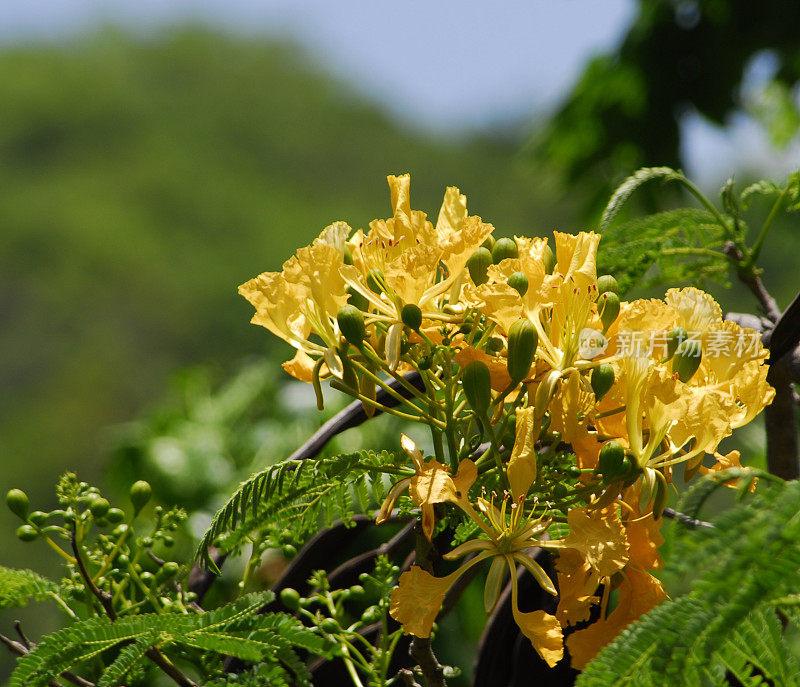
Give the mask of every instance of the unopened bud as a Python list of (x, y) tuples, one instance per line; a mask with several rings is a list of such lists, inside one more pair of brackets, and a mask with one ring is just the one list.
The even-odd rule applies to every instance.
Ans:
[(401, 319), (403, 323), (413, 331), (418, 331), (422, 323), (422, 311), (416, 304), (407, 304), (402, 308), (401, 315)]
[(477, 360), (470, 363), (465, 366), (462, 374), (462, 384), (466, 398), (471, 408), (477, 413), (484, 415), (488, 408), (491, 398), (491, 383), (490, 374), (487, 366), (482, 362)]
[(529, 287), (529, 281), (527, 276), (522, 272), (515, 272), (509, 276), (507, 281), (508, 285), (515, 289), (521, 296), (525, 295)]
[(528, 374), (531, 368), (538, 343), (538, 334), (532, 322), (526, 318), (514, 322), (509, 331), (508, 338), (507, 370), (512, 381), (516, 384), (520, 383)]
[(620, 309), (620, 301), (618, 295), (613, 292), (604, 292), (598, 299), (598, 306), (600, 313), (600, 318), (606, 331), (610, 326), (618, 317)]
[(597, 287), (598, 293), (602, 294), (608, 292), (612, 292), (619, 295), (619, 286), (617, 281), (613, 275), (603, 275), (597, 278)]
[(556, 258), (552, 250), (549, 245), (546, 245), (543, 254), (543, 260), (546, 274), (552, 274), (555, 268), (556, 264)]
[(700, 365), (702, 356), (701, 349), (701, 342), (698, 340), (688, 340), (681, 343), (678, 347), (672, 359), (672, 372), (677, 374), (680, 381), (686, 383), (693, 377)]
[(667, 358), (670, 358), (674, 355), (680, 344), (687, 340), (688, 334), (686, 330), (682, 327), (674, 327), (667, 335)]
[(591, 386), (595, 395), (595, 399), (599, 402), (612, 387), (615, 379), (614, 370), (610, 364), (602, 364), (592, 370), (591, 377)]
[(362, 345), (366, 333), (364, 319), (362, 311), (350, 304), (346, 304), (340, 308), (337, 314), (337, 321), (342, 335), (346, 338), (349, 343), (358, 348)]
[(20, 518), (25, 520), (30, 506), (30, 502), (26, 493), (19, 489), (12, 489), (7, 493), (6, 500), (8, 506), (11, 511)]
[(496, 241), (492, 249), (492, 253), (491, 253), (494, 264), (499, 264), (503, 259), (514, 258), (519, 258), (519, 252), (516, 242), (512, 239), (508, 238), (501, 238)]
[(480, 247), (470, 257), (467, 262), (467, 267), (473, 282), (478, 286), (484, 283), (488, 280), (488, 268), (492, 263), (492, 255), (486, 247)]

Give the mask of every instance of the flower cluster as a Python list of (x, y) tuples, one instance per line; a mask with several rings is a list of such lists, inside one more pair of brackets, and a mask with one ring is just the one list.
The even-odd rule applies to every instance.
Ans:
[[(448, 560), (471, 556), (452, 573), (439, 577), (417, 565), (404, 572), (392, 597), (392, 614), (410, 634), (428, 637), (448, 590), (470, 567), (489, 563), (484, 597), (487, 613), (495, 607), (508, 573), (515, 621), (550, 666), (564, 657), (563, 629), (588, 619), (593, 605), (600, 605), (600, 620), (566, 639), (573, 666), (580, 668), (625, 626), (665, 597), (664, 589), (650, 571), (659, 568), (660, 525), (674, 466), (683, 463), (683, 477), (738, 464), (738, 453), (719, 454), (719, 443), (735, 429), (751, 421), (775, 395), (767, 381), (766, 353), (755, 333), (725, 319), (713, 297), (695, 288), (670, 289), (662, 300), (621, 301), (615, 277), (596, 273), (598, 233), (555, 233), (552, 248), (545, 238), (493, 238), (493, 226), (467, 212), (466, 199), (456, 188), (448, 188), (435, 225), (411, 206), (409, 176), (390, 176), (392, 218), (370, 222), (368, 232), (336, 221), (275, 272), (264, 273), (239, 288), (257, 310), (253, 320), (291, 344), (298, 352), (283, 367), (297, 379), (313, 383), (321, 406), (323, 381), (361, 401), (368, 413), (378, 410), (430, 426), (435, 455), (427, 460), (409, 438), (403, 437), (409, 473), (395, 484), (376, 519), (383, 522), (405, 492), (421, 511), (424, 533), (430, 540), (437, 525), (464, 523), (475, 535), (443, 556)], [(556, 614), (518, 610), (518, 570), (527, 570), (548, 593), (559, 596)], [(557, 581), (551, 580), (533, 556), (542, 547), (556, 555)], [(619, 603), (609, 612), (609, 593), (619, 587)], [(391, 406), (378, 402), (378, 387), (397, 403)], [(554, 539), (548, 531), (555, 522), (563, 536)], [(658, 343), (632, 348), (631, 341)]]

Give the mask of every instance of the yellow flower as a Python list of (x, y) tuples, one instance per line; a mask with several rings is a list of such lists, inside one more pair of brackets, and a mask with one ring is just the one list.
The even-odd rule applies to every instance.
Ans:
[(473, 461), (466, 459), (460, 462), (455, 476), (451, 477), (449, 468), (434, 459), (424, 461), (421, 452), (412, 439), (403, 434), (401, 438), (401, 447), (412, 459), (416, 470), (414, 476), (403, 479), (394, 484), (384, 501), (376, 518), (376, 524), (380, 524), (387, 520), (396, 502), (403, 490), (408, 489), (415, 504), (421, 508), (423, 529), (426, 536), (430, 542), (435, 523), (434, 506), (439, 503), (452, 502), (458, 504), (464, 502), (468, 503), (468, 492), (477, 477), (477, 469)]
[[(344, 262), (344, 240), (350, 228), (342, 222), (328, 226), (311, 245), (299, 249), (295, 256), (286, 261), (281, 272), (266, 272), (240, 286), (239, 291), (257, 310), (251, 322), (266, 328), (298, 349), (298, 356), (284, 368), (304, 381), (310, 381), (308, 370), (308, 357), (316, 358), (325, 355), (332, 373), (338, 371), (337, 358), (334, 349), (340, 337), (336, 318), (339, 308), (348, 301), (344, 283), (339, 271)], [(323, 344), (310, 340), (311, 333), (317, 335)]]
[(542, 425), (536, 422), (534, 406), (524, 408), (517, 408), (516, 413), (516, 428), (515, 441), (506, 471), (512, 494), (515, 498), (526, 495), (530, 487), (536, 478), (537, 468), (535, 445)]
[[(515, 620), (537, 651), (550, 666), (555, 665), (563, 654), (560, 624), (555, 617), (543, 612), (523, 613), (518, 609), (517, 564), (521, 565), (532, 574), (542, 588), (556, 596), (555, 587), (539, 564), (525, 552), (534, 547), (561, 548), (562, 542), (554, 540), (542, 541), (539, 537), (549, 527), (550, 521), (543, 518), (524, 514), (524, 497), (510, 504), (506, 495), (499, 510), (492, 502), (482, 498), (478, 498), (478, 507), (484, 516), (479, 515), (463, 495), (451, 500), (467, 514), (481, 529), (486, 537), (470, 540), (445, 555), (444, 559), (453, 560), (469, 554), (478, 554), (448, 576), (438, 579), (417, 566), (400, 576), (398, 588), (392, 593), (390, 614), (403, 625), (404, 631), (423, 637), (429, 636), (430, 629), (447, 591), (467, 570), (484, 560), (492, 560), (484, 591), (484, 603), (487, 613), (491, 612), (500, 596), (507, 571), (511, 573), (512, 595), (512, 609)], [(450, 487), (444, 489), (450, 494)]]
[(623, 569), (629, 559), (628, 550), (629, 546), (622, 523), (614, 505), (602, 509), (572, 508), (567, 515), (570, 531), (563, 543), (564, 547), (577, 550), (590, 567), (599, 580), (606, 579)]

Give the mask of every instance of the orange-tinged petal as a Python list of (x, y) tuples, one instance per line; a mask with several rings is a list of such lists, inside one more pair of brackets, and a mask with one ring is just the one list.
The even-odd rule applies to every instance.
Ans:
[(648, 573), (629, 566), (624, 571), (624, 579), (620, 589), (620, 597), (619, 604), (609, 616), (596, 622), (584, 629), (575, 632), (567, 638), (566, 644), (571, 656), (572, 667), (579, 670), (584, 669), (588, 663), (602, 648), (608, 644), (629, 624), (653, 608), (667, 597), (659, 580)]
[(283, 369), (292, 376), (299, 380), (307, 383), (311, 383), (313, 378), (313, 370), (315, 365), (315, 361), (303, 351), (298, 349), (294, 357), (290, 360), (282, 363)]
[(477, 360), (484, 363), (489, 368), (491, 388), (497, 391), (503, 391), (511, 382), (505, 359), (500, 357), (492, 356), (482, 351), (471, 346), (468, 346), (461, 349), (454, 357), (455, 362), (463, 369), (471, 362)]

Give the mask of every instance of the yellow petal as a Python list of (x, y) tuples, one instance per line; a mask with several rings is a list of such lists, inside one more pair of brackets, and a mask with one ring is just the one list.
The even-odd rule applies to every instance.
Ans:
[(507, 468), (507, 474), (512, 493), (515, 500), (527, 494), (529, 488), (536, 478), (537, 470), (535, 443), (538, 438), (540, 427), (535, 418), (535, 409), (532, 405), (525, 408), (517, 408), (516, 413), (516, 433), (514, 447)]
[(569, 534), (564, 541), (565, 547), (577, 549), (587, 562), (600, 577), (609, 577), (623, 568), (629, 560), (627, 538), (615, 506), (609, 506), (605, 508), (590, 510), (585, 507), (571, 509), (568, 513)]
[(630, 566), (625, 569), (623, 582), (620, 588), (620, 597), (619, 604), (609, 616), (596, 622), (584, 629), (576, 631), (568, 637), (566, 642), (571, 658), (571, 666), (578, 670), (583, 670), (590, 660), (594, 658), (601, 649), (612, 641), (629, 624), (650, 610), (667, 597), (660, 582), (650, 574)]
[(452, 576), (441, 578), (435, 577), (418, 566), (412, 566), (409, 570), (402, 573), (399, 579), (399, 586), (391, 593), (390, 610), (390, 615), (403, 626), (404, 632), (423, 638), (429, 637), (434, 622), (444, 600), (447, 591), (454, 581)]
[(688, 331), (703, 332), (713, 324), (721, 321), (722, 317), (721, 308), (710, 294), (693, 287), (680, 289), (672, 288), (667, 291), (664, 299), (677, 315), (678, 323)]
[(578, 551), (573, 549), (561, 549), (556, 564), (558, 582), (559, 600), (556, 615), (562, 626), (572, 625), (589, 619), (591, 606), (599, 601), (599, 597), (595, 596), (598, 584), (598, 577), (592, 574), (589, 566)]
[(505, 358), (493, 356), (471, 346), (464, 346), (454, 357), (455, 362), (463, 369), (471, 362), (477, 360), (484, 363), (489, 368), (491, 388), (497, 391), (503, 391), (511, 382)]
[(308, 383), (312, 382), (315, 361), (302, 350), (297, 350), (295, 356), (290, 360), (282, 363), (283, 369), (292, 376), (301, 381)]
[(557, 270), (567, 281), (571, 276), (578, 288), (584, 288), (596, 284), (596, 257), (598, 245), (601, 237), (593, 232), (581, 232), (576, 235), (554, 232), (555, 243), (556, 247)]

